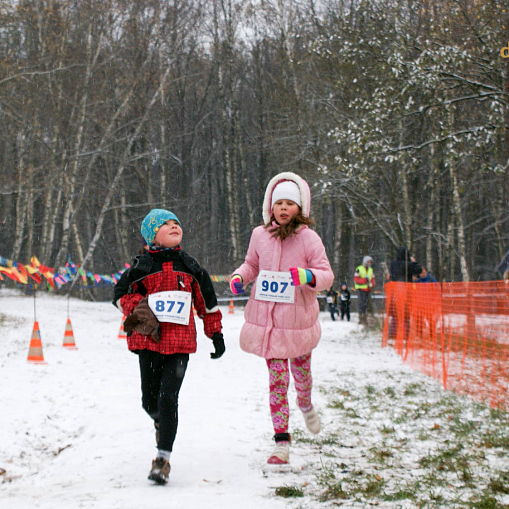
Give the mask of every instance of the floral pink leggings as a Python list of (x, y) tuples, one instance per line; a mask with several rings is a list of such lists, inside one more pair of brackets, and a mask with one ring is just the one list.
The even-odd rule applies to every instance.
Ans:
[[(289, 415), (289, 407), (287, 394), (290, 380), (288, 364), (288, 359), (266, 359), (269, 373), (270, 407), (272, 420), (275, 433), (288, 433)], [(311, 353), (300, 357), (290, 359), (290, 369), (294, 378), (297, 395), (297, 403), (300, 409), (305, 412), (309, 411), (312, 407), (311, 400), (312, 380), (311, 371)]]

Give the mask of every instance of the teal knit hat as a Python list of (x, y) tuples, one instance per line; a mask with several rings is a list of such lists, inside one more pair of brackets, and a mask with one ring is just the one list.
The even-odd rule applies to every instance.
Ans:
[(169, 211), (162, 209), (152, 209), (144, 218), (141, 225), (141, 233), (147, 245), (151, 246), (160, 227), (169, 220), (173, 220), (180, 224), (180, 222), (175, 214)]

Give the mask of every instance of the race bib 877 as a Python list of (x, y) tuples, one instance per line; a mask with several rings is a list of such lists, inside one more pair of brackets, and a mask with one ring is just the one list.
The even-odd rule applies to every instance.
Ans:
[(159, 322), (169, 322), (184, 325), (188, 325), (191, 311), (191, 293), (182, 291), (166, 291), (148, 295), (148, 302), (149, 306)]

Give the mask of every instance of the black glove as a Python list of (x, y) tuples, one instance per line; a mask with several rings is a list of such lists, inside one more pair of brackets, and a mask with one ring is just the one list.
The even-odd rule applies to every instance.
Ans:
[(213, 345), (215, 350), (216, 351), (210, 354), (210, 355), (212, 359), (217, 359), (221, 357), (224, 353), (225, 351), (225, 347), (223, 335), (217, 332), (213, 334), (212, 339)]
[(160, 332), (159, 323), (148, 304), (148, 298), (145, 297), (140, 301), (138, 305), (126, 319), (123, 326), (124, 330), (128, 335), (134, 331), (146, 336), (150, 336), (156, 343), (160, 343)]

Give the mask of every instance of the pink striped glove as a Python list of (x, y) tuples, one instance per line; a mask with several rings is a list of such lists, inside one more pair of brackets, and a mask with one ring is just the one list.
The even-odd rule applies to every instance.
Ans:
[(242, 294), (246, 293), (245, 292), (243, 285), (243, 280), (241, 276), (239, 275), (233, 275), (231, 279), (230, 284), (230, 288), (233, 294), (237, 295)]
[(294, 286), (311, 283), (313, 280), (313, 275), (311, 271), (307, 269), (299, 268), (295, 267), (291, 267), (289, 270), (291, 274)]

